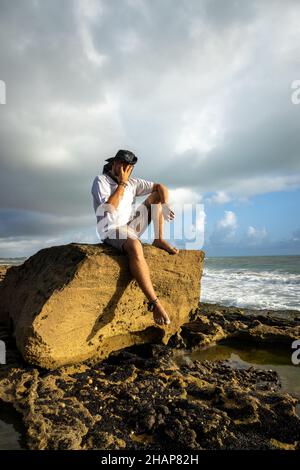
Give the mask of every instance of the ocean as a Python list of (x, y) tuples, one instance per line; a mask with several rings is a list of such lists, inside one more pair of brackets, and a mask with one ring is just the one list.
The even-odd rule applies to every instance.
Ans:
[(23, 263), (26, 259), (26, 257), (18, 257), (14, 258), (0, 258), (0, 266), (3, 265), (18, 265)]
[(256, 256), (234, 257), (206, 257), (201, 285), (201, 293), (200, 300), (203, 302), (216, 303), (228, 306), (246, 307), (256, 309), (262, 309), (267, 308), (273, 310), (289, 309), (296, 310), (300, 310), (300, 256)]
[[(300, 310), (300, 256), (256, 256), (234, 257), (205, 257), (203, 276), (201, 282), (201, 291), (200, 300), (203, 302), (216, 303), (228, 306), (246, 307), (256, 309), (268, 308), (272, 310), (285, 309)], [(26, 258), (0, 258), (0, 264), (18, 265), (22, 263)]]

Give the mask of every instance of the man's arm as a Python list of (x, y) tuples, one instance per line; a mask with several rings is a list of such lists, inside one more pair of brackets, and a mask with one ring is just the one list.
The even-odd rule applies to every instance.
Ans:
[(115, 209), (117, 209), (122, 198), (124, 194), (125, 188), (127, 184), (131, 171), (131, 167), (129, 164), (125, 169), (124, 171), (122, 167), (121, 168), (121, 172), (119, 178), (119, 183), (117, 187), (117, 188), (113, 194), (111, 194), (107, 201), (107, 204), (111, 204)]
[(119, 184), (116, 189), (114, 193), (110, 195), (110, 196), (106, 202), (106, 204), (110, 204), (116, 209), (117, 209), (122, 198), (124, 194), (125, 188), (125, 186)]

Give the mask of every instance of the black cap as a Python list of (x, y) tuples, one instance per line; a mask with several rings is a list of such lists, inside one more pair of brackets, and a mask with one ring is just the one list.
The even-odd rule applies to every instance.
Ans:
[(138, 159), (134, 153), (128, 150), (118, 150), (118, 151), (115, 156), (107, 159), (104, 161), (110, 162), (114, 162), (112, 161), (119, 160), (124, 161), (130, 164), (134, 165), (138, 160)]

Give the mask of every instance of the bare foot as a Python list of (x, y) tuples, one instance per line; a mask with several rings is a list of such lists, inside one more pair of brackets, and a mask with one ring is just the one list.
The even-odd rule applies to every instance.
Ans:
[(179, 250), (175, 247), (169, 244), (166, 240), (162, 239), (155, 239), (152, 244), (152, 245), (164, 250), (171, 254), (178, 254), (179, 252)]
[(170, 320), (168, 315), (163, 307), (160, 302), (159, 300), (154, 306), (153, 314), (154, 320), (156, 323), (162, 325), (162, 324), (166, 324), (166, 325), (170, 323)]

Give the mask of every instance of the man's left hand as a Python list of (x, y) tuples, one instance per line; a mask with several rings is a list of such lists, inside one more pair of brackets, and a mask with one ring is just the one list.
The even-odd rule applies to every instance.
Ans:
[(174, 219), (175, 215), (174, 211), (173, 211), (168, 203), (162, 203), (162, 213), (165, 220), (169, 221)]

